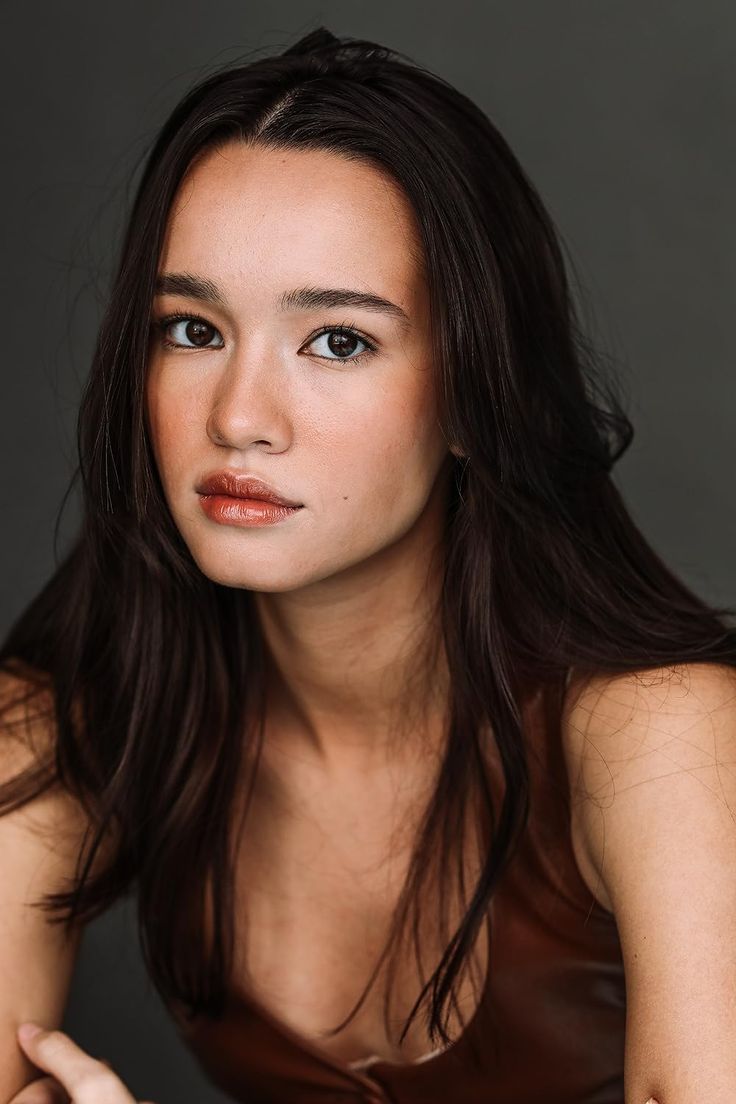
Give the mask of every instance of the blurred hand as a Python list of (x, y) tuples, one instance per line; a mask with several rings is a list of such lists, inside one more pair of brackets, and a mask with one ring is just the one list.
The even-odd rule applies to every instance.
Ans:
[[(58, 1030), (45, 1030), (34, 1024), (23, 1024), (18, 1028), (17, 1037), (21, 1048), (32, 1063), (49, 1075), (26, 1085), (8, 1104), (138, 1104), (106, 1060), (92, 1058), (66, 1034)], [(139, 1104), (154, 1104), (150, 1100)], [(31, 1032), (25, 1030), (35, 1028), (35, 1033)]]

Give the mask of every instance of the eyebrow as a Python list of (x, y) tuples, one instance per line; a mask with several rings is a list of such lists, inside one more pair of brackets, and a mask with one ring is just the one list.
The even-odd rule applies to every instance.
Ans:
[[(300, 287), (283, 293), (278, 302), (279, 309), (283, 311), (330, 309), (337, 307), (352, 307), (390, 315), (397, 319), (405, 331), (410, 325), (410, 319), (404, 310), (397, 304), (379, 295), (369, 292), (340, 288)], [(187, 273), (164, 273), (158, 275), (155, 282), (155, 295), (169, 294), (186, 296), (227, 309), (227, 299), (213, 281)]]

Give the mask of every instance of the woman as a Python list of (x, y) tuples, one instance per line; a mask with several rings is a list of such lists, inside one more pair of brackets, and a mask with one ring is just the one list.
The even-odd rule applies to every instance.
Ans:
[[(570, 1102), (679, 1104), (736, 1087), (729, 1036), (734, 1016), (717, 1002), (733, 980), (725, 939), (734, 933), (736, 845), (729, 809), (728, 751), (736, 745), (736, 631), (670, 572), (636, 528), (610, 478), (633, 430), (579, 332), (551, 219), (503, 139), (479, 109), (439, 78), (373, 42), (337, 39), (322, 27), (279, 55), (215, 73), (188, 94), (163, 126), (141, 178), (79, 417), (79, 451), (86, 512), (78, 539), (55, 575), (9, 633), (2, 648), (7, 728), (7, 797), (28, 802), (59, 774), (42, 826), (67, 827), (45, 904), (65, 913), (65, 935), (54, 944), (9, 900), (5, 1031), (30, 1018), (47, 1029), (16, 1042), (4, 1093), (63, 1092), (77, 1104), (134, 1099), (116, 1074), (57, 1029), (82, 924), (135, 886), (147, 968), (203, 1068), (235, 1099), (246, 1101)], [(43, 952), (49, 991), (31, 1000), (19, 964)], [(45, 853), (36, 833), (24, 853), (28, 866)], [(37, 774), (14, 779), (21, 760)]]

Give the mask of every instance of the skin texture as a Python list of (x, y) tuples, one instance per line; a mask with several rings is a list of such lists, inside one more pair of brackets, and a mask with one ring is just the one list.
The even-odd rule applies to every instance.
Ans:
[[(158, 273), (190, 273), (216, 282), (228, 304), (225, 310), (180, 294), (156, 296), (154, 320), (176, 310), (193, 310), (207, 320), (206, 348), (195, 347), (186, 322), (172, 324), (166, 336), (186, 347), (167, 349), (155, 328), (150, 347), (147, 399), (151, 438), (169, 508), (202, 573), (224, 585), (253, 589), (277, 673), (272, 711), (281, 741), (292, 742), (322, 765), (370, 768), (398, 750), (391, 743), (391, 726), (408, 681), (410, 653), (438, 595), (440, 580), (429, 559), (441, 537), (450, 453), (438, 423), (431, 357), (427, 292), (414, 213), (400, 189), (378, 169), (322, 151), (264, 150), (233, 142), (199, 159), (183, 182), (173, 205)], [(265, 478), (279, 493), (305, 507), (283, 523), (259, 529), (219, 525), (205, 516), (194, 488), (205, 473), (225, 468)], [(281, 311), (276, 302), (283, 293), (302, 286), (373, 291), (402, 307), (410, 322), (356, 307)], [(322, 327), (352, 324), (378, 348), (355, 360), (366, 344), (352, 337), (342, 359), (333, 334), (314, 336)], [(416, 690), (419, 709), (427, 692)], [(445, 686), (441, 670), (434, 684)]]

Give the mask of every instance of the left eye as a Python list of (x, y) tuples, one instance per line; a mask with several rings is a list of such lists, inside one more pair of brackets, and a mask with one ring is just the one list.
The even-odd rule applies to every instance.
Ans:
[[(347, 328), (333, 328), (325, 330), (310, 341), (308, 345), (314, 345), (318, 340), (327, 339), (324, 346), (332, 356), (325, 353), (315, 354), (331, 360), (357, 360), (365, 354), (375, 350), (375, 346), (352, 330)], [(355, 342), (361, 343), (365, 347), (355, 355)]]

